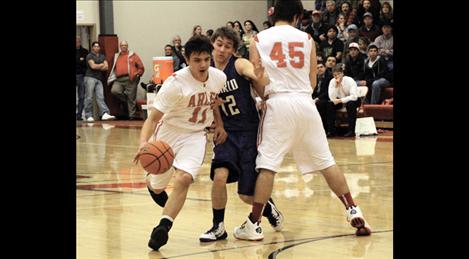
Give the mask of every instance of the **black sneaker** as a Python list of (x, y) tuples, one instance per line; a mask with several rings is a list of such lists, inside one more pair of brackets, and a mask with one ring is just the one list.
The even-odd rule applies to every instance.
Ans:
[(151, 237), (148, 243), (148, 246), (154, 250), (158, 251), (160, 247), (166, 244), (168, 239), (168, 231), (167, 227), (160, 225), (158, 225), (158, 226), (154, 228), (152, 232)]
[(283, 215), (270, 200), (268, 202), (271, 206), (271, 214), (267, 217), (270, 224), (275, 231), (281, 231), (283, 228), (283, 223), (284, 219)]
[(225, 223), (221, 222), (212, 227), (212, 228), (203, 234), (199, 237), (200, 242), (208, 242), (226, 239), (227, 237), (227, 232), (225, 231), (224, 224)]

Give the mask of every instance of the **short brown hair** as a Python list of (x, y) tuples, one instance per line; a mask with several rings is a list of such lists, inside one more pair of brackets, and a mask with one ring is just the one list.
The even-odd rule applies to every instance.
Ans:
[(225, 26), (217, 29), (216, 30), (213, 34), (211, 38), (211, 42), (214, 43), (218, 37), (225, 38), (232, 40), (234, 49), (236, 51), (238, 48), (240, 39), (239, 38), (236, 32), (232, 29)]

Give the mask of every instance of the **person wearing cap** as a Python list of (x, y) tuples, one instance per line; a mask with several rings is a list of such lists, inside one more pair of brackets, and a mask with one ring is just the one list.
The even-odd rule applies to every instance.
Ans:
[(310, 34), (310, 36), (313, 36), (314, 32), (314, 31), (312, 28), (312, 17), (311, 12), (305, 9), (303, 11), (303, 15), (301, 19), (300, 30)]
[(321, 16), (321, 11), (315, 10), (312, 13), (312, 22), (311, 27), (313, 31), (312, 37), (317, 44), (318, 46), (321, 41), (326, 39), (327, 27), (322, 21)]
[(364, 74), (362, 79), (366, 81), (366, 85), (367, 85), (369, 89), (366, 101), (367, 100), (371, 100), (368, 102), (371, 104), (379, 104), (381, 100), (381, 89), (391, 86), (390, 79), (391, 72), (389, 73), (386, 62), (383, 58), (378, 55), (378, 48), (375, 44), (371, 43), (368, 47), (368, 58), (364, 62)]
[(363, 24), (359, 29), (359, 36), (362, 36), (368, 38), (370, 42), (373, 42), (377, 36), (378, 36), (382, 33), (381, 32), (378, 26), (374, 24), (373, 16), (370, 12), (366, 12), (363, 16)]
[(348, 50), (350, 43), (354, 42), (358, 43), (359, 38), (358, 35), (358, 28), (355, 24), (351, 24), (349, 25), (348, 25), (345, 31), (345, 36), (346, 40), (344, 44), (344, 49), (343, 56), (345, 57), (348, 55), (349, 49)]
[[(360, 81), (364, 76), (364, 62), (367, 57), (365, 54), (360, 53), (358, 43), (354, 42), (353, 42), (349, 44), (348, 48), (349, 52), (345, 59), (345, 69), (344, 74), (352, 78), (356, 81), (357, 85), (360, 85)], [(366, 81), (365, 84), (366, 86)]]
[(320, 48), (323, 54), (323, 56), (327, 56), (332, 55), (336, 57), (338, 63), (340, 62), (342, 58), (342, 54), (344, 47), (344, 43), (340, 40), (337, 37), (338, 30), (336, 26), (334, 25), (333, 25), (328, 28), (327, 35), (327, 39), (323, 40), (320, 44)]
[(393, 69), (393, 40), (392, 27), (390, 23), (384, 23), (381, 28), (383, 34), (379, 36), (376, 38), (374, 43), (378, 48), (378, 54), (383, 57), (386, 61), (388, 66), (388, 69), (392, 71)]
[(359, 6), (357, 10), (357, 14), (359, 21), (359, 26), (361, 26), (363, 21), (364, 15), (366, 13), (370, 13), (372, 16), (376, 24), (379, 20), (379, 15), (381, 7), (380, 1), (378, 0), (363, 0), (361, 4)]

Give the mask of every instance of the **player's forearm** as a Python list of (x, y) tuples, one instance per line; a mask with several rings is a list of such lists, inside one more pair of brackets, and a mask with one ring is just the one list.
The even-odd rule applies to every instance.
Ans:
[(148, 141), (148, 140), (154, 133), (157, 126), (163, 115), (160, 111), (153, 109), (152, 108), (151, 114), (145, 121), (142, 128), (140, 136), (139, 141), (140, 144)]
[(222, 120), (219, 108), (219, 106), (216, 106), (213, 110), (214, 119), (215, 125), (215, 127), (224, 127), (223, 120)]

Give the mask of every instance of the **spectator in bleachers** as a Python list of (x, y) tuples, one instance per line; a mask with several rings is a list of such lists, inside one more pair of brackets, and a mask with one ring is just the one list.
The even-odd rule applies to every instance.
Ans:
[(356, 83), (354, 79), (344, 75), (342, 66), (338, 63), (332, 70), (333, 79), (329, 82), (328, 92), (331, 102), (328, 103), (327, 110), (327, 136), (333, 136), (336, 132), (335, 125), (336, 111), (346, 106), (348, 125), (348, 132), (343, 136), (348, 137), (355, 136), (355, 127), (357, 115), (357, 109), (360, 105), (360, 100), (358, 97), (358, 92)]
[(85, 73), (84, 81), (85, 89), (85, 114), (87, 122), (94, 122), (93, 113), (93, 94), (95, 94), (96, 98), (97, 105), (100, 113), (101, 120), (110, 120), (115, 119), (115, 116), (110, 115), (109, 109), (105, 102), (104, 97), (103, 88), (104, 72), (109, 69), (108, 64), (106, 60), (104, 55), (100, 53), (100, 43), (96, 41), (91, 44), (92, 48), (90, 53), (86, 56), (87, 69)]
[(382, 35), (378, 36), (375, 40), (374, 44), (378, 47), (378, 54), (385, 59), (386, 62), (388, 67), (389, 71), (393, 71), (393, 39), (392, 28), (391, 24), (387, 23), (386, 23), (384, 24), (383, 24), (381, 29), (383, 33)]
[(360, 3), (357, 12), (357, 18), (359, 23), (358, 26), (362, 26), (363, 25), (363, 21), (364, 15), (369, 12), (372, 16), (374, 21), (377, 22), (379, 21), (379, 15), (381, 7), (379, 0), (374, 1), (368, 0), (363, 0), (361, 4)]
[(356, 25), (354, 24), (350, 24), (345, 31), (345, 36), (346, 40), (344, 44), (344, 51), (343, 56), (345, 57), (348, 55), (349, 51), (349, 47), (350, 43), (354, 42), (358, 43), (359, 38), (358, 35), (358, 29)]
[(202, 36), (203, 34), (202, 27), (200, 25), (196, 25), (193, 27), (192, 36), (192, 37), (198, 35), (198, 36)]
[(368, 47), (368, 57), (364, 63), (364, 79), (369, 89), (369, 95), (367, 95), (367, 100), (371, 96), (369, 104), (379, 104), (381, 100), (381, 89), (391, 86), (390, 77), (391, 75), (388, 71), (387, 66), (385, 60), (378, 55), (378, 47), (371, 43)]
[(236, 21), (233, 22), (234, 26), (233, 28), (235, 32), (237, 32), (238, 35), (241, 40), (244, 33), (243, 27), (242, 26), (240, 22), (236, 20)]
[(352, 8), (349, 2), (344, 2), (339, 9), (341, 14), (342, 12), (345, 16), (346, 20), (346, 24), (347, 26), (351, 24), (358, 24), (357, 14), (357, 10), (356, 8)]
[(264, 21), (263, 24), (263, 30), (265, 30), (273, 26), (272, 25), (269, 21)]
[(175, 72), (179, 70), (180, 68), (180, 60), (178, 56), (176, 55), (175, 50), (173, 46), (169, 44), (168, 44), (164, 46), (165, 56), (174, 58), (173, 59), (173, 71)]
[(322, 13), (324, 13), (326, 10), (326, 1), (328, 0), (316, 0), (315, 3), (315, 8), (313, 9), (320, 11)]
[(321, 41), (326, 39), (327, 27), (322, 21), (321, 16), (321, 12), (315, 9), (312, 13), (312, 22), (311, 27), (313, 32), (312, 36), (318, 47)]
[(372, 14), (368, 12), (363, 15), (363, 24), (359, 29), (359, 36), (367, 37), (369, 41), (372, 42), (376, 39), (375, 38), (381, 34), (381, 32), (378, 26), (374, 24), (374, 19)]
[(341, 62), (342, 54), (342, 53), (344, 49), (344, 44), (341, 40), (337, 39), (337, 35), (338, 31), (336, 26), (332, 24), (332, 26), (328, 28), (327, 35), (327, 39), (321, 41), (320, 46), (323, 56), (327, 56), (332, 55), (336, 58), (337, 63)]
[[(239, 44), (238, 48), (235, 53), (234, 55), (237, 57), (246, 57), (248, 51), (245, 45), (243, 44)], [(242, 26), (240, 22), (238, 21), (234, 21), (234, 31), (236, 32), (240, 39), (241, 40), (244, 34), (244, 31)]]
[(210, 39), (213, 34), (214, 31), (212, 29), (208, 29), (206, 32), (206, 36)]
[(336, 25), (338, 31), (337, 38), (343, 42), (345, 42), (345, 38), (346, 22), (345, 15), (341, 13), (338, 16), (337, 20)]
[(76, 120), (83, 121), (82, 115), (84, 107), (85, 88), (84, 83), (84, 78), (87, 66), (86, 63), (86, 58), (89, 53), (87, 49), (83, 48), (81, 45), (81, 37), (76, 35), (76, 85), (78, 101), (78, 104), (76, 116)]
[(309, 34), (313, 37), (314, 32), (312, 26), (312, 17), (311, 12), (310, 12), (305, 9), (303, 12), (303, 15), (301, 19), (300, 30), (305, 32)]
[(176, 71), (183, 68), (187, 66), (187, 64), (183, 54), (183, 49), (181, 37), (178, 35), (177, 35), (173, 37), (172, 42), (174, 48), (173, 49), (179, 60), (180, 61), (179, 66)]
[(226, 28), (227, 27), (231, 29), (235, 28), (234, 27), (234, 23), (230, 21), (229, 20), (226, 24)]
[(364, 37), (359, 37), (358, 41), (360, 53), (362, 53), (366, 55), (368, 54), (367, 49), (368, 51), (368, 46), (370, 43), (368, 39)]
[(136, 113), (136, 95), (139, 81), (144, 72), (144, 66), (139, 56), (133, 51), (128, 49), (128, 41), (122, 40), (119, 45), (121, 50), (119, 53), (115, 53), (110, 75), (108, 79), (108, 85), (112, 84), (111, 93), (121, 101), (127, 104), (128, 116), (130, 120), (138, 120)]
[[(249, 49), (250, 41), (259, 31), (254, 23), (250, 20), (246, 20), (244, 23), (244, 27), (245, 31), (242, 37), (242, 42), (245, 46), (248, 51)], [(250, 59), (249, 58), (249, 53), (247, 50), (247, 57), (244, 58)]]
[(324, 129), (327, 133), (327, 103), (330, 101), (328, 93), (329, 82), (333, 78), (330, 70), (326, 69), (323, 61), (317, 61), (317, 85), (313, 92), (312, 97), (315, 102), (318, 111), (321, 117)]
[[(364, 63), (367, 56), (361, 53), (360, 54), (358, 43), (354, 42), (352, 42), (349, 46), (349, 53), (344, 63), (345, 63), (345, 69), (344, 74), (354, 79), (359, 87), (363, 85), (360, 82), (361, 79), (364, 78)], [(363, 86), (367, 85), (365, 83)]]
[(329, 70), (332, 75), (332, 68), (336, 66), (337, 62), (336, 57), (334, 55), (331, 55), (327, 56), (325, 65), (327, 70)]
[(336, 22), (339, 11), (336, 7), (335, 2), (336, 1), (331, 0), (327, 0), (326, 3), (326, 11), (321, 13), (323, 14), (322, 15), (323, 23), (328, 27), (336, 24)]
[(392, 7), (389, 2), (383, 2), (380, 13), (380, 19), (381, 25), (384, 24), (393, 24), (393, 11)]

